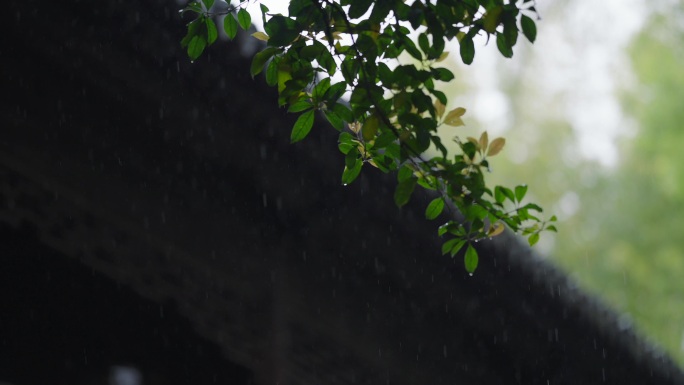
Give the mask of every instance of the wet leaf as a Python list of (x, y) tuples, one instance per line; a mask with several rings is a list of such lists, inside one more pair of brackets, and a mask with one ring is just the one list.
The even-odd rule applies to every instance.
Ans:
[(521, 202), (525, 195), (527, 191), (528, 187), (527, 185), (520, 185), (515, 187), (515, 195), (517, 202)]
[(225, 16), (223, 24), (224, 30), (227, 35), (231, 40), (235, 38), (236, 34), (237, 34), (238, 26), (237, 22), (232, 14), (229, 14)]
[(357, 159), (355, 163), (351, 168), (346, 166), (343, 172), (342, 177), (342, 185), (346, 185), (353, 182), (359, 175), (363, 165), (363, 161)]
[(209, 45), (213, 44), (216, 40), (218, 36), (218, 32), (216, 26), (214, 22), (211, 18), (206, 18), (205, 21), (207, 33), (207, 41), (208, 45)]
[(206, 40), (205, 40), (204, 36), (199, 35), (195, 35), (188, 44), (187, 49), (187, 53), (191, 60), (195, 60), (201, 55), (205, 48), (207, 44)]
[(314, 110), (310, 110), (301, 114), (295, 123), (293, 129), (291, 133), (291, 143), (294, 143), (300, 141), (306, 137), (312, 129), (314, 118)]
[(445, 203), (443, 198), (439, 197), (432, 200), (427, 207), (425, 214), (426, 218), (430, 220), (434, 219), (440, 215), (444, 209)]
[(237, 14), (238, 22), (240, 26), (243, 30), (247, 30), (250, 28), (251, 24), (251, 16), (247, 10), (243, 8), (241, 8), (238, 12)]
[(476, 270), (479, 261), (478, 254), (475, 248), (470, 244), (469, 244), (464, 257), (465, 270), (471, 274)]
[(540, 235), (537, 231), (537, 233), (534, 233), (529, 236), (528, 241), (529, 245), (532, 246), (536, 244), (539, 240), (540, 239)]
[(365, 141), (369, 141), (373, 139), (377, 133), (379, 126), (380, 122), (377, 115), (374, 114), (367, 118), (362, 127), (362, 136)]

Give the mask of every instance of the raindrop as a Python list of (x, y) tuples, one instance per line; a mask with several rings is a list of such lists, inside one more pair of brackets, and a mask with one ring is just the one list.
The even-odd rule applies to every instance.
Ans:
[(349, 184), (345, 183), (344, 182), (343, 186), (347, 186)]
[(469, 276), (473, 276), (473, 273), (469, 273)]

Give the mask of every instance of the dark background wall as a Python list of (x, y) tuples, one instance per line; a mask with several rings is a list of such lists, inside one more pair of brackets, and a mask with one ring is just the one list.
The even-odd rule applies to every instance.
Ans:
[(0, 335), (0, 380), (23, 385), (44, 384), (85, 385), (109, 384), (109, 377), (113, 366), (126, 366), (136, 368), (142, 373), (144, 383), (149, 385), (178, 384), (251, 384), (253, 375), (246, 369), (225, 361), (218, 346), (199, 337), (186, 318), (178, 314), (173, 302), (159, 303), (143, 299), (131, 289), (121, 285), (77, 261), (43, 245), (32, 228), (26, 225), (17, 229), (3, 224), (0, 228), (0, 243), (3, 249), (0, 277), (0, 323), (3, 329)]
[[(620, 329), (615, 317), (509, 234), (478, 245), (482, 261), (475, 277), (467, 276), (460, 260), (441, 257), (434, 226), (421, 218), (427, 196), (419, 194), (409, 207), (398, 210), (391, 201), (393, 179), (368, 169), (352, 186), (340, 186), (341, 163), (333, 130), (317, 125), (311, 138), (295, 146), (287, 143), (293, 118), (276, 107), (274, 91), (248, 75), (249, 59), (242, 54), (246, 45), (219, 44), (205, 58), (190, 65), (177, 44), (183, 34), (175, 3), (159, 1), (89, 3), (89, 2), (11, 1), (11, 44), (3, 46), (2, 91), (0, 149), (0, 220), (6, 224), (0, 259), (6, 277), (0, 340), (7, 378), (20, 383), (38, 383), (52, 369), (74, 379), (91, 369), (76, 365), (86, 356), (100, 368), (122, 359), (139, 360), (151, 373), (166, 372), (179, 384), (204, 381), (181, 373), (205, 373), (263, 384), (441, 383), (480, 384), (602, 384), (683, 383), (680, 369), (628, 329)], [(42, 340), (70, 346), (63, 361), (36, 360), (32, 348)], [(101, 330), (89, 318), (94, 308), (98, 319), (110, 310), (112, 322)], [(132, 337), (140, 352), (128, 359), (123, 341)], [(143, 343), (147, 334), (163, 338)], [(44, 354), (60, 355), (57, 345)], [(49, 324), (54, 313), (60, 327)]]

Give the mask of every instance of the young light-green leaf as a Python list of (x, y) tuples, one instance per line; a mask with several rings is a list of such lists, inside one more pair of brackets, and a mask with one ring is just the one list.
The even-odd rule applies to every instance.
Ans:
[(464, 257), (464, 262), (466, 270), (472, 275), (478, 266), (479, 260), (478, 254), (475, 248), (470, 244), (469, 244)]
[(444, 208), (445, 204), (444, 200), (441, 196), (432, 200), (427, 207), (425, 213), (426, 218), (430, 220), (434, 219), (439, 216), (442, 212)]
[(294, 143), (300, 141), (306, 137), (312, 129), (314, 118), (314, 110), (309, 110), (300, 115), (294, 125), (293, 129), (291, 133), (291, 143)]

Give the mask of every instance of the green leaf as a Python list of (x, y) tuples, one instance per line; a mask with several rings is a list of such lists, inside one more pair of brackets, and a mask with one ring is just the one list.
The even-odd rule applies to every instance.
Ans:
[(202, 1), (208, 11), (213, 5), (214, 3), (214, 0), (202, 0)]
[(267, 67), (266, 74), (266, 81), (269, 86), (276, 86), (278, 83), (278, 61), (279, 60), (275, 59), (270, 61)]
[(354, 147), (350, 149), (350, 151), (346, 154), (345, 159), (345, 166), (351, 169), (359, 162), (359, 153), (358, 148)]
[(188, 44), (187, 49), (187, 53), (191, 60), (195, 60), (201, 55), (205, 48), (207, 43), (204, 36), (199, 35), (195, 35)]
[(181, 41), (181, 47), (186, 48), (194, 37), (200, 34), (200, 27), (204, 22), (204, 18), (205, 17), (201, 16), (191, 22), (187, 26), (187, 33)]
[(293, 143), (300, 141), (308, 135), (312, 128), (314, 120), (314, 110), (310, 110), (301, 114), (295, 123), (292, 131), (290, 140), (292, 144)]
[(288, 112), (293, 113), (295, 113), (303, 111), (309, 109), (313, 107), (312, 103), (308, 100), (299, 100), (292, 104), (291, 104), (289, 108), (288, 107)]
[(188, 6), (181, 11), (182, 13), (190, 11), (193, 12), (199, 13), (203, 13), (203, 10), (201, 6), (197, 1), (194, 1), (190, 3), (189, 2)]
[(209, 45), (213, 44), (216, 40), (218, 36), (218, 33), (217, 28), (212, 18), (207, 18), (205, 19), (207, 34), (207, 41), (208, 45)]
[(300, 29), (296, 21), (282, 15), (273, 15), (264, 26), (265, 31), (269, 36), (269, 40), (268, 44), (274, 46), (284, 46), (290, 44), (300, 33)]
[(268, 47), (263, 50), (255, 55), (252, 61), (250, 71), (252, 78), (253, 78), (263, 70), (265, 64), (275, 53), (279, 51), (276, 47)]
[(375, 140), (374, 144), (374, 148), (378, 149), (379, 148), (384, 148), (395, 141), (397, 139), (394, 133), (390, 131), (385, 131), (385, 132), (378, 136)]
[[(442, 246), (442, 255), (444, 255), (451, 252), (453, 257), (460, 249), (465, 241), (459, 238), (454, 238), (445, 242)], [(462, 245), (458, 246), (460, 242), (461, 244)], [(457, 249), (454, 251), (452, 250)]]
[(353, 115), (350, 109), (346, 106), (340, 103), (337, 103), (333, 106), (332, 111), (333, 111), (338, 115), (345, 121), (348, 123), (353, 121), (354, 120)]
[(398, 183), (397, 187), (394, 194), (394, 199), (395, 203), (398, 207), (402, 207), (409, 201), (412, 194), (414, 190), (417, 180), (415, 177), (413, 177)]
[(539, 240), (540, 239), (540, 235), (537, 231), (536, 233), (531, 234), (528, 239), (528, 242), (530, 246), (532, 246), (536, 244)]
[(497, 47), (503, 56), (507, 58), (512, 58), (513, 54), (512, 48), (503, 33), (497, 33), (496, 39)]
[(502, 186), (498, 186), (496, 187), (500, 188), (501, 193), (512, 202), (515, 202), (515, 196), (512, 190), (508, 188)]
[(251, 16), (248, 11), (245, 10), (247, 9), (242, 8), (238, 11), (237, 16), (240, 27), (244, 30), (248, 30), (250, 28), (251, 24)]
[(453, 258), (462, 248), (465, 244), (466, 244), (467, 240), (458, 238), (455, 239), (459, 242), (457, 242), (453, 245), (450, 251), (450, 256)]
[(238, 27), (237, 23), (233, 15), (229, 14), (225, 16), (223, 23), (224, 30), (227, 35), (231, 40), (234, 39), (237, 33)]
[(527, 185), (520, 185), (515, 187), (515, 197), (517, 202), (521, 202), (525, 195), (527, 191), (528, 187)]
[(536, 39), (537, 31), (535, 22), (529, 17), (525, 15), (521, 15), (521, 24), (523, 33), (528, 40), (533, 44)]
[(478, 254), (475, 248), (470, 244), (469, 244), (464, 257), (464, 262), (466, 271), (472, 275), (476, 269), (479, 261)]
[(407, 180), (413, 176), (413, 171), (409, 166), (405, 165), (400, 168), (400, 169), (397, 175), (398, 181), (399, 182), (403, 182)]
[(325, 116), (328, 121), (336, 130), (341, 131), (344, 129), (344, 122), (339, 116), (339, 115), (334, 112), (329, 110), (325, 110), (324, 113)]
[(327, 77), (319, 81), (314, 87), (312, 91), (312, 97), (317, 101), (321, 101), (326, 92), (330, 87), (330, 79), (331, 78)]
[(468, 65), (472, 63), (474, 59), (475, 54), (475, 50), (474, 45), (472, 38), (465, 36), (460, 42), (460, 54), (463, 62)]
[(342, 184), (347, 185), (352, 182), (357, 178), (360, 173), (361, 169), (363, 165), (363, 161), (357, 159), (357, 160), (353, 167), (350, 168), (346, 166), (343, 172), (342, 177)]
[(539, 205), (532, 203), (527, 203), (522, 209), (535, 211), (539, 212), (543, 212), (543, 210)]
[(350, 6), (348, 14), (350, 18), (355, 19), (359, 18), (365, 14), (373, 3), (373, 0), (358, 0), (350, 2)]
[(378, 131), (379, 125), (380, 125), (380, 121), (377, 115), (373, 114), (368, 118), (364, 121), (362, 128), (362, 136), (365, 141), (369, 141), (373, 139)]
[(429, 220), (435, 219), (437, 217), (441, 214), (444, 208), (445, 204), (444, 199), (441, 197), (432, 200), (427, 207), (425, 213), (426, 218)]
[(494, 192), (495, 201), (500, 204), (501, 204), (505, 201), (506, 197), (504, 193), (503, 194), (502, 186), (496, 186)]
[(323, 97), (329, 106), (334, 104), (344, 93), (346, 89), (347, 83), (342, 81), (334, 84), (329, 87), (326, 91)]
[(345, 154), (349, 153), (351, 149), (356, 147), (356, 145), (353, 141), (354, 139), (352, 135), (347, 132), (342, 132), (339, 136), (338, 143), (338, 147), (340, 151), (344, 154)]
[(419, 45), (422, 51), (427, 53), (430, 47), (429, 40), (426, 33), (421, 33), (418, 38)]
[(433, 68), (431, 71), (433, 74), (436, 80), (445, 81), (443, 82), (448, 82), (454, 79), (454, 75), (453, 72), (446, 68)]

